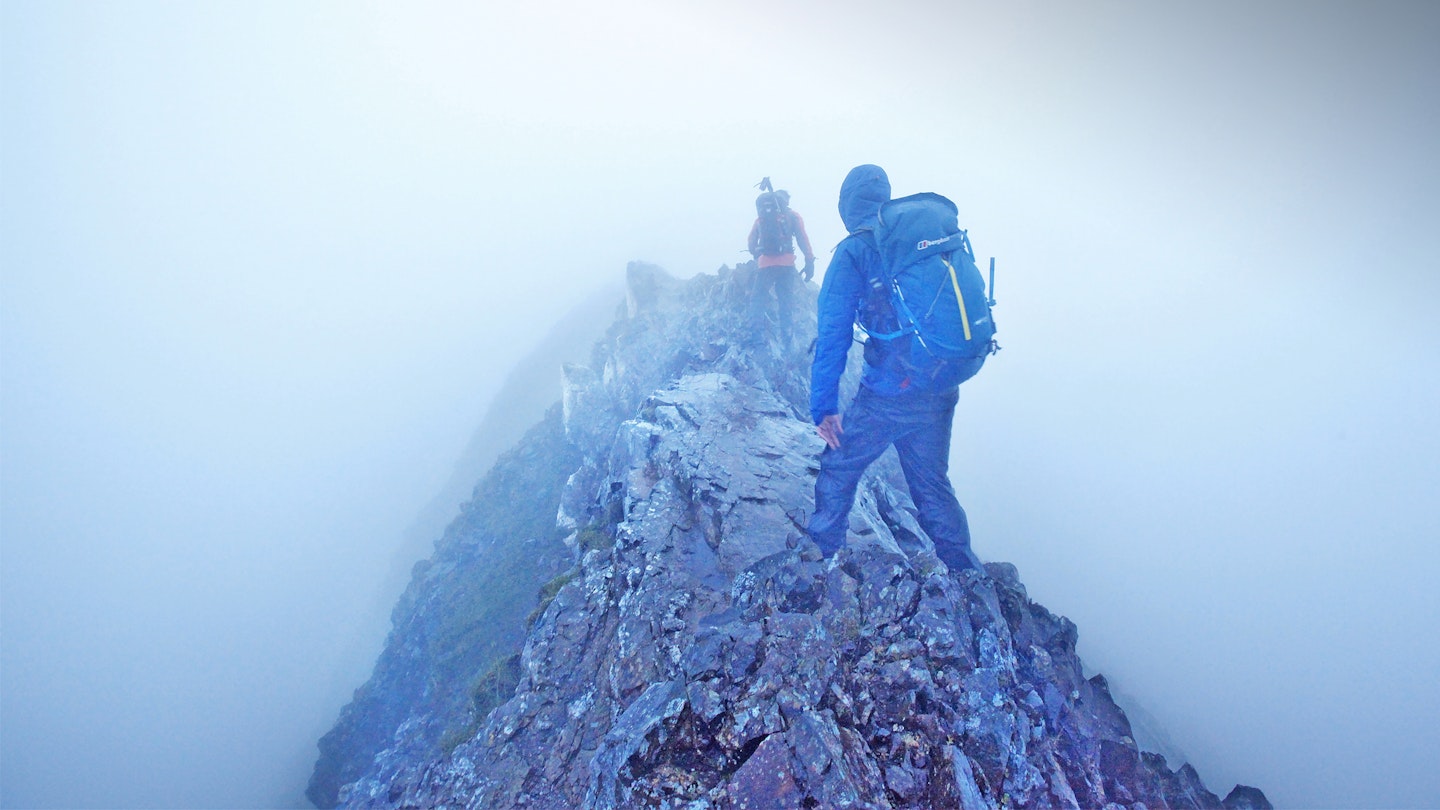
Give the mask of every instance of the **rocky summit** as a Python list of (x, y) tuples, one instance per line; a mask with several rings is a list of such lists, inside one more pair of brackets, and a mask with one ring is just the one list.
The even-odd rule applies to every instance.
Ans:
[(562, 402), (489, 472), (413, 579), (393, 614), (393, 629), (372, 675), (324, 739), (307, 795), (320, 808), (656, 808), (781, 810), (785, 808), (1270, 808), (1259, 789), (1237, 785), (1222, 801), (1193, 770), (1139, 749), (1102, 676), (1083, 676), (1074, 624), (1030, 600), (1013, 566), (990, 562), (983, 572), (948, 572), (918, 524), (893, 455), (876, 464), (861, 487), (845, 551), (825, 562), (804, 535), (821, 444), (807, 418), (808, 348), (814, 333), (814, 287), (803, 289), (790, 339), (754, 295), (750, 264), (680, 281), (650, 265), (629, 266), (627, 301), (587, 366), (566, 366)]

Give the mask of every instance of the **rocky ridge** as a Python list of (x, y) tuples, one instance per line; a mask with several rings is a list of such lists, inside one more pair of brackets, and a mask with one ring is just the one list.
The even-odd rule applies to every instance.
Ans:
[[(919, 527), (892, 457), (867, 476), (851, 520), (849, 546), (833, 561), (823, 562), (803, 534), (821, 445), (805, 415), (808, 363), (804, 347), (779, 344), (771, 323), (755, 306), (748, 265), (679, 282), (653, 266), (631, 264), (625, 310), (585, 366), (566, 367), (563, 405), (497, 464), (397, 606), (394, 630), (373, 676), (324, 741), (309, 795), (318, 806), (525, 808), (935, 808), (1269, 808), (1261, 791), (1239, 785), (1221, 801), (1188, 764), (1172, 771), (1161, 756), (1140, 751), (1102, 676), (1083, 677), (1074, 624), (1030, 600), (1012, 565), (989, 564), (984, 572), (947, 572)], [(537, 594), (495, 611), (485, 600), (454, 597), (497, 578)], [(799, 335), (813, 335), (813, 287), (801, 297)], [(498, 526), (495, 514), (529, 513)], [(469, 606), (470, 618), (456, 622), (456, 605)]]

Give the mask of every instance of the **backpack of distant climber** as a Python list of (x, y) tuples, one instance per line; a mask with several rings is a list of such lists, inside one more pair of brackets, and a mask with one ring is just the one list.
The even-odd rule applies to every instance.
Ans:
[(890, 200), (881, 206), (873, 238), (882, 259), (878, 277), (869, 279), (873, 297), (889, 300), (878, 317), (874, 306), (862, 308), (860, 325), (872, 341), (880, 341), (907, 372), (909, 382), (920, 388), (938, 390), (957, 385), (978, 373), (988, 356), (998, 350), (991, 296), (987, 295), (986, 283), (977, 267), (967, 232), (958, 227), (958, 209), (952, 201), (938, 194), (923, 193)]
[(788, 196), (785, 191), (766, 190), (756, 198), (756, 206), (758, 226), (758, 250), (761, 255), (781, 255), (793, 252), (794, 232), (788, 206)]

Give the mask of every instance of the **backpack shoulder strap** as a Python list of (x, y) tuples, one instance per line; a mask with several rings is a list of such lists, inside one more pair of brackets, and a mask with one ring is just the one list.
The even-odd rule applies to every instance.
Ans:
[[(851, 232), (836, 248), (851, 240), (856, 240), (874, 252), (874, 260), (866, 263), (859, 269), (866, 274), (863, 280), (865, 289), (864, 301), (857, 315), (856, 324), (871, 340), (888, 341), (910, 334), (909, 330), (899, 327), (898, 322), (894, 322), (895, 329), (876, 328), (876, 318), (891, 322), (894, 317), (894, 302), (892, 296), (892, 281), (888, 276), (885, 265), (878, 248), (876, 235), (871, 228), (866, 227)], [(880, 309), (888, 313), (881, 317)]]
[(851, 240), (858, 240), (873, 249), (878, 250), (875, 235), (872, 229), (868, 227), (864, 227), (851, 232), (845, 237), (840, 240), (832, 250), (832, 253), (839, 249), (842, 245)]

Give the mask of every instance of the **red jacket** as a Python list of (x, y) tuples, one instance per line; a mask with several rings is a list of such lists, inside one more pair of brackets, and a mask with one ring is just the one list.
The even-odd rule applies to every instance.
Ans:
[[(752, 226), (748, 239), (749, 252), (757, 256), (758, 267), (784, 266), (795, 267), (796, 257), (793, 249), (781, 254), (759, 254), (759, 231), (760, 221), (758, 217)], [(803, 219), (794, 209), (786, 211), (790, 218), (791, 229), (798, 242), (807, 262), (813, 262), (814, 254), (804, 226)]]

